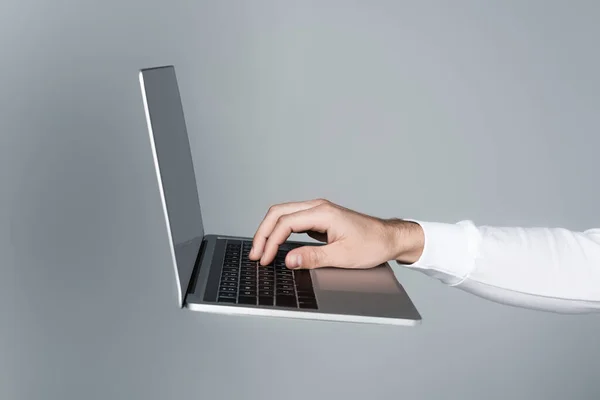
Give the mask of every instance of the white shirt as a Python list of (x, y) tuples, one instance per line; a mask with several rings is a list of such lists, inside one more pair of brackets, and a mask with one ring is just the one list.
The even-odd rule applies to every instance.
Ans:
[(405, 266), (418, 270), (447, 284), (496, 302), (520, 307), (565, 313), (600, 312), (600, 229), (591, 229), (584, 232), (576, 232), (558, 228), (531, 228), (476, 226), (472, 221), (462, 221), (456, 224), (417, 221), (425, 232), (425, 246), (420, 258), (416, 263)]

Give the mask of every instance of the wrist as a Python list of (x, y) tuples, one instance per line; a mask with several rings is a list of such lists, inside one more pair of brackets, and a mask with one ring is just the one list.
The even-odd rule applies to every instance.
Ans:
[(388, 224), (392, 241), (391, 248), (392, 259), (402, 264), (414, 264), (419, 260), (423, 252), (425, 240), (423, 228), (418, 223), (399, 219), (388, 221)]

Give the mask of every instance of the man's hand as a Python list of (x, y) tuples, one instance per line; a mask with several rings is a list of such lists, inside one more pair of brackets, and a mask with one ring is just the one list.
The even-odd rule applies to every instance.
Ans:
[(275, 257), (279, 246), (285, 242), (292, 233), (306, 233), (313, 238), (328, 243), (322, 246), (304, 246), (290, 251), (286, 258), (287, 268), (315, 268), (324, 267), (355, 268), (371, 268), (391, 260), (397, 260), (403, 263), (410, 264), (418, 260), (423, 249), (424, 239), (422, 230), (418, 224), (397, 219), (385, 220), (362, 214), (321, 199), (308, 201), (279, 204), (271, 207), (259, 227), (254, 237), (250, 260), (260, 260), (260, 265), (268, 265)]

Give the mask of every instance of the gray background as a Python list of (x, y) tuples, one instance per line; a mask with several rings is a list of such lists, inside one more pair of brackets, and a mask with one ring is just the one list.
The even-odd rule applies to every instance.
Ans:
[(498, 1), (494, 2), (302, 1), (8, 1), (0, 4), (0, 188), (0, 313), (0, 399), (143, 399), (324, 398), (329, 395), (348, 398), (471, 399), (592, 399), (600, 397), (600, 319), (596, 316), (562, 316), (501, 306), (438, 283), (414, 271), (398, 270), (398, 275), (424, 315), (423, 326), (412, 329), (210, 316), (178, 310), (137, 78), (137, 68), (166, 64), (176, 64), (190, 131), (207, 232), (251, 235), (270, 203), (322, 196), (368, 213), (452, 222), (468, 217), (480, 224), (561, 226), (578, 230), (599, 226), (598, 137), (600, 5), (593, 1)]

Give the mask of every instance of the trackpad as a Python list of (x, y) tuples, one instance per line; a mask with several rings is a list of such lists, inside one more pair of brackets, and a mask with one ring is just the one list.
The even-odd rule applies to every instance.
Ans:
[(386, 265), (381, 266), (369, 269), (351, 269), (329, 268), (322, 268), (313, 270), (313, 275), (317, 288), (321, 290), (353, 292), (388, 293), (396, 293), (400, 291), (396, 282), (396, 278), (390, 267)]

